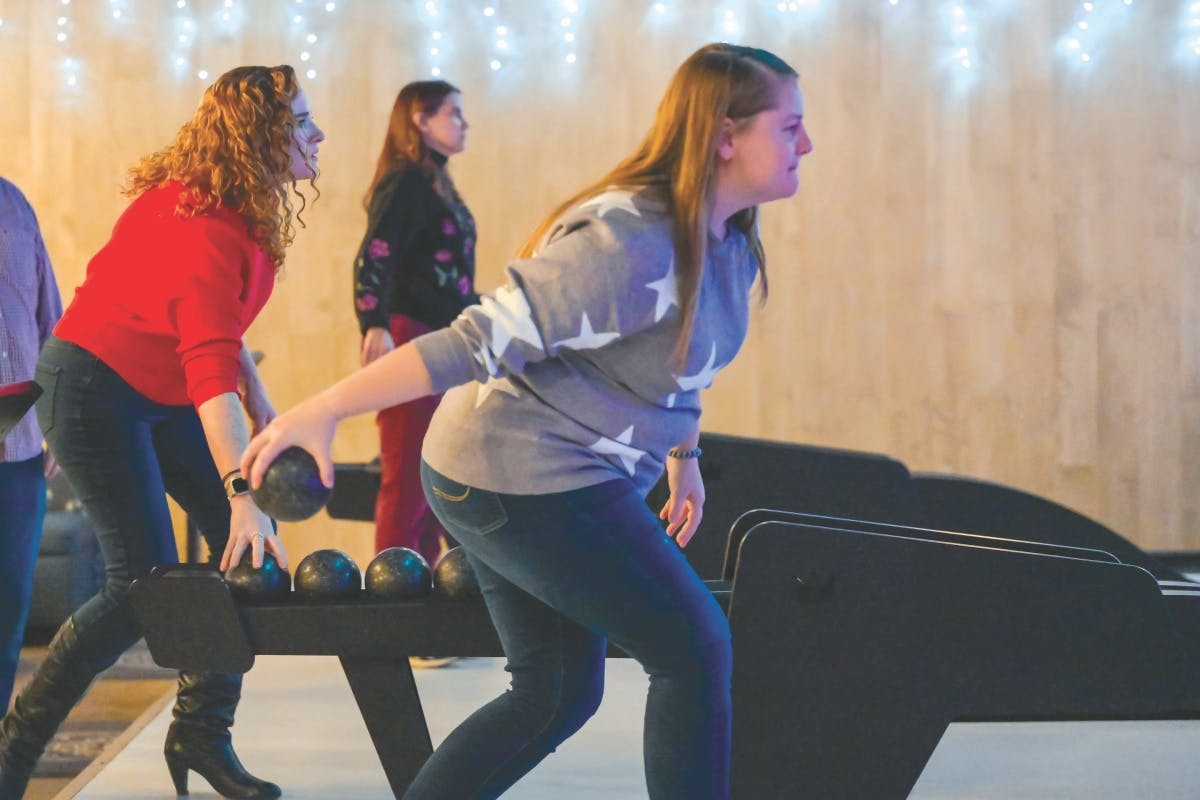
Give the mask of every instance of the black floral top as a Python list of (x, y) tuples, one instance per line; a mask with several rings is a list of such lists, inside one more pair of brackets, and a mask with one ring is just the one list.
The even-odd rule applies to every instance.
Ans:
[[(373, 193), (368, 214), (368, 227), (354, 265), (354, 300), (361, 333), (372, 327), (389, 328), (389, 317), (394, 314), (404, 315), (435, 329), (448, 325), (463, 309), (480, 301), (473, 286), (476, 227), (470, 212), (451, 189), (438, 193), (429, 174), (415, 164), (402, 164), (383, 176)], [(445, 158), (434, 153), (438, 170), (445, 166)]]

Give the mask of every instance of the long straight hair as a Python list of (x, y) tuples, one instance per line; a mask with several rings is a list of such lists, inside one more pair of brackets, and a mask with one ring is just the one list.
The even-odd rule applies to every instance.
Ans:
[(461, 90), (443, 79), (409, 82), (398, 92), (389, 119), (387, 132), (376, 166), (375, 172), (363, 201), (365, 208), (369, 208), (375, 190), (384, 175), (401, 164), (410, 164), (422, 169), (445, 199), (461, 203), (461, 199), (447, 173), (435, 163), (414, 118), (417, 114), (434, 115), (447, 97)]
[[(518, 252), (518, 257), (530, 258), (547, 231), (564, 212), (581, 201), (613, 187), (636, 188), (653, 185), (665, 189), (671, 218), (682, 325), (672, 357), (678, 367), (685, 362), (692, 334), (707, 246), (707, 231), (712, 210), (719, 135), (725, 118), (739, 122), (774, 106), (784, 81), (799, 74), (779, 57), (763, 49), (720, 43), (702, 46), (678, 67), (658, 107), (654, 122), (640, 146), (604, 176), (567, 199), (541, 221)], [(757, 229), (757, 206), (735, 213), (730, 222), (746, 236), (759, 267), (763, 297), (767, 294), (766, 260)]]

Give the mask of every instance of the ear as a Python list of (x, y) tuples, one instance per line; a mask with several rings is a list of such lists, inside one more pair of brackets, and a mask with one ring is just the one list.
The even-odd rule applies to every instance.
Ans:
[(427, 118), (425, 114), (419, 111), (413, 113), (412, 120), (417, 129), (422, 132), (426, 132), (428, 125)]
[(717, 137), (717, 155), (720, 160), (725, 161), (730, 161), (733, 157), (735, 148), (733, 138), (735, 126), (733, 120), (727, 117), (721, 122)]

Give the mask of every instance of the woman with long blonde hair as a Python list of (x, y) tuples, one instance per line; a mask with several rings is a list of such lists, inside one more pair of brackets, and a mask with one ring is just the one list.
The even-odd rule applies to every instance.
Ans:
[[(222, 570), (248, 554), (259, 567), (268, 551), (286, 568), (287, 558), (270, 518), (254, 505), (237, 463), (252, 433), (263, 429), (276, 415), (241, 337), (269, 297), (293, 234), (292, 193), (297, 181), (315, 179), (318, 145), (323, 139), (290, 66), (231, 69), (208, 87), (194, 115), (170, 144), (130, 169), (127, 193), (134, 198), (115, 225), (108, 243), (90, 260), (85, 280), (41, 353), (35, 376), (44, 391), (36, 408), (41, 429), (95, 530), (107, 565), (105, 585), (58, 629), (45, 659), (0, 724), (0, 800), (19, 800), (45, 744), (94, 679), (141, 636), (129, 600), (129, 585), (156, 566), (178, 561), (166, 495), (172, 496), (199, 527)], [(164, 755), (177, 792), (186, 795), (189, 770), (199, 773), (225, 798), (276, 798), (280, 787), (247, 773), (232, 750), (230, 729), (240, 695), (241, 675), (182, 672)]]
[[(558, 207), (534, 233), (502, 287), (462, 313), (450, 327), (418, 338), (281, 416), (253, 439), (241, 463), (253, 486), (282, 448), (298, 444), (316, 456), (327, 484), (333, 480), (329, 446), (339, 419), (448, 389), (424, 443), (423, 479), (431, 507), (468, 554), (508, 659), (512, 688), (471, 716), (449, 735), (415, 778), (406, 798), (493, 798), (499, 796), (586, 722), (600, 703), (607, 640), (637, 659), (651, 677), (643, 733), (648, 796), (700, 800), (729, 796), (731, 646), (728, 620), (681, 552), (700, 522), (705, 494), (697, 464), (701, 389), (734, 357), (746, 334), (752, 283), (766, 274), (755, 206), (795, 194), (800, 159), (811, 150), (796, 71), (764, 50), (716, 43), (699, 49), (676, 71), (643, 145), (608, 174)], [(643, 498), (665, 469), (669, 485), (666, 534)]]

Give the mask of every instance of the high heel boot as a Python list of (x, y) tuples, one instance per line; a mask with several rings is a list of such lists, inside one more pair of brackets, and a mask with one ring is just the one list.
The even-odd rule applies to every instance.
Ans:
[(258, 779), (246, 771), (232, 748), (230, 731), (241, 692), (242, 675), (217, 672), (181, 672), (172, 722), (165, 741), (164, 752), (169, 772), (178, 794), (187, 795), (188, 770), (203, 776), (222, 797), (240, 800), (272, 800), (281, 796), (281, 789), (275, 784)]
[(50, 644), (48, 654), (24, 689), (19, 693), (10, 712), (0, 720), (0, 800), (20, 800), (45, 747), (69, 712), (83, 696), (96, 674), (77, 647), (74, 618), (70, 618), (59, 629)]

